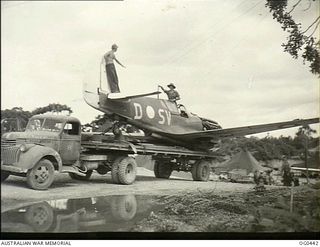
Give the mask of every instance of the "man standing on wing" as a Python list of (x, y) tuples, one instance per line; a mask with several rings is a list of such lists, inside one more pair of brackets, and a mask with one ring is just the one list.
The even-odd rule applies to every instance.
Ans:
[(113, 44), (110, 51), (108, 52), (104, 55), (102, 60), (101, 63), (105, 62), (105, 66), (107, 79), (111, 92), (112, 93), (120, 93), (119, 85), (118, 82), (118, 78), (115, 67), (114, 62), (114, 60), (121, 66), (124, 68), (126, 67), (120, 63), (116, 58), (114, 53), (117, 51), (118, 47), (116, 44)]

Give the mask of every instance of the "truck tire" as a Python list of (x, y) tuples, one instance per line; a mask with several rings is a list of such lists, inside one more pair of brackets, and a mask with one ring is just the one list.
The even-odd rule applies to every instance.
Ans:
[(119, 163), (120, 163), (122, 159), (126, 158), (128, 156), (119, 156), (121, 157), (117, 157), (113, 162), (111, 170), (111, 174), (113, 183), (117, 184), (121, 183), (119, 181), (118, 175), (119, 167)]
[(50, 161), (46, 159), (42, 159), (31, 169), (28, 170), (27, 175), (27, 184), (28, 184), (30, 188), (37, 190), (45, 190), (50, 187), (54, 179), (54, 167), (51, 161)]
[(155, 162), (154, 169), (154, 173), (156, 178), (162, 178), (167, 179), (171, 176), (172, 170), (172, 168), (169, 162), (164, 162), (156, 160)]
[(127, 221), (133, 219), (136, 214), (137, 210), (137, 203), (136, 199), (134, 195), (123, 195), (119, 196), (116, 196), (112, 198), (111, 205), (111, 209), (112, 215), (116, 220)]
[(209, 162), (208, 162), (204, 160), (199, 160), (201, 161), (196, 162), (193, 166), (191, 171), (192, 175), (194, 181), (207, 181), (209, 180), (210, 170), (210, 166)]
[(35, 232), (46, 232), (52, 225), (54, 220), (54, 216), (53, 211), (50, 205), (46, 202), (41, 202), (43, 203), (39, 203), (29, 206), (26, 211), (25, 215), (25, 219), (28, 224), (32, 227)]
[(90, 178), (93, 172), (94, 171), (91, 170), (87, 171), (85, 176), (81, 176), (75, 173), (73, 173), (69, 172), (69, 175), (72, 179), (84, 181), (88, 181)]
[(192, 167), (191, 171), (192, 177), (194, 181), (197, 181), (197, 169), (198, 165), (197, 165), (199, 161), (197, 161)]
[(124, 184), (127, 185), (131, 184), (135, 181), (136, 177), (137, 169), (137, 165), (135, 159), (131, 157), (126, 157), (120, 161), (118, 165), (118, 179), (120, 184)]
[(1, 170), (1, 182), (5, 181), (9, 176), (11, 174), (9, 172)]

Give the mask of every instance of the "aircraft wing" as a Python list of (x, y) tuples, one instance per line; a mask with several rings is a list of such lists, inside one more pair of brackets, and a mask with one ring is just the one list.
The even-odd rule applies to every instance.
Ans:
[(235, 137), (242, 136), (259, 133), (282, 129), (300, 126), (316, 123), (319, 123), (319, 118), (313, 118), (309, 119), (299, 119), (291, 121), (273, 123), (269, 124), (264, 124), (248, 126), (231, 128), (223, 129), (219, 129), (204, 131), (190, 133), (178, 135), (175, 135), (176, 137), (183, 138), (187, 140), (200, 139), (210, 139), (214, 138)]

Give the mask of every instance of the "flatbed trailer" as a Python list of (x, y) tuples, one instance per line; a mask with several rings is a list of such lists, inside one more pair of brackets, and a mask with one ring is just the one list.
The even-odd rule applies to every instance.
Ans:
[[(89, 180), (94, 170), (102, 175), (111, 172), (113, 183), (130, 185), (135, 181), (138, 163), (137, 165), (135, 158), (136, 155), (150, 155), (154, 161), (154, 177), (168, 179), (174, 170), (179, 171), (191, 172), (194, 181), (207, 181), (209, 178), (211, 162), (217, 157), (213, 152), (199, 151), (191, 150), (187, 148), (179, 146), (167, 145), (163, 143), (150, 142), (149, 137), (139, 136), (123, 136), (119, 139), (113, 135), (98, 133), (81, 133), (81, 125), (79, 120), (72, 117), (52, 115), (37, 115), (30, 118), (27, 128), (32, 129), (24, 132), (14, 132), (2, 134), (1, 143), (1, 181), (3, 181), (11, 175), (22, 176), (27, 178), (27, 183), (32, 189), (43, 190), (49, 188), (54, 179), (54, 172), (68, 173), (72, 179), (83, 180)], [(47, 127), (41, 130), (36, 129), (38, 125)], [(46, 122), (49, 126), (44, 126)]]
[(158, 156), (170, 156), (179, 158), (183, 157), (187, 157), (196, 159), (207, 158), (216, 158), (217, 156), (210, 152), (192, 150), (179, 146), (163, 145), (159, 144), (147, 143), (135, 143), (128, 141), (110, 141), (106, 142), (92, 141), (86, 141), (81, 143), (82, 148), (87, 152), (118, 153), (122, 153), (130, 155), (131, 154), (145, 155)]
[[(174, 170), (179, 171), (191, 172), (194, 180), (199, 181), (206, 181), (209, 179), (211, 163), (217, 158), (217, 155), (209, 151), (192, 150), (181, 146), (168, 145), (161, 143), (150, 143), (147, 139), (141, 138), (137, 138), (133, 136), (126, 136), (126, 140), (118, 140), (113, 137), (115, 136), (104, 136), (98, 135), (91, 139), (81, 142), (82, 152), (85, 155), (99, 154), (111, 157), (115, 156), (118, 157), (141, 155), (146, 155), (151, 156), (155, 163), (154, 166), (154, 173), (157, 178), (164, 178), (168, 179)], [(98, 138), (100, 140), (94, 140)]]

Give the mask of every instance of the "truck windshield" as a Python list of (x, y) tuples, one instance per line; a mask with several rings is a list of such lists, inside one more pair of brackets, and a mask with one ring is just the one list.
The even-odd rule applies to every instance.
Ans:
[(51, 119), (31, 119), (28, 123), (27, 128), (26, 126), (26, 131), (47, 131), (58, 132), (62, 129), (63, 123), (62, 121)]

